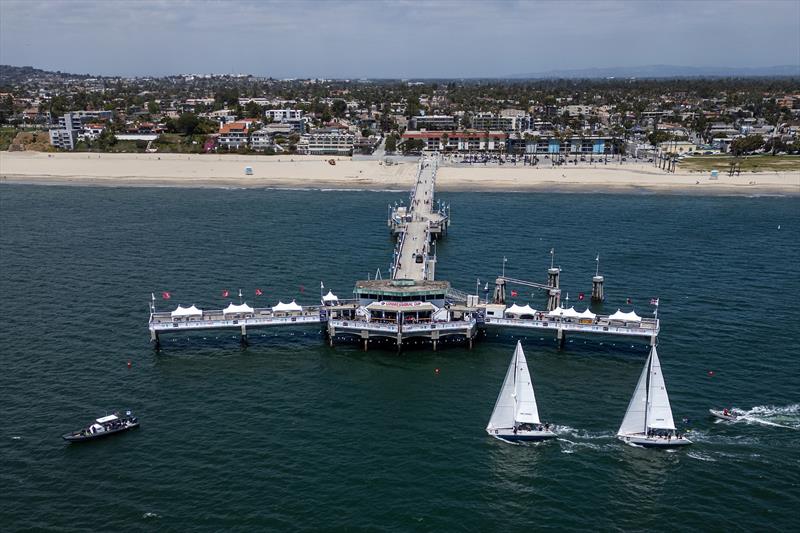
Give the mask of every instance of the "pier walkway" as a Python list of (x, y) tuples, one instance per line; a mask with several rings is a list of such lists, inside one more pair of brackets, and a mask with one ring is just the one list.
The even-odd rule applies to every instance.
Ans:
[(398, 235), (398, 245), (395, 251), (392, 272), (392, 279), (405, 279), (419, 281), (434, 280), (435, 253), (431, 250), (434, 236), (440, 233), (447, 223), (448, 216), (446, 210), (436, 203), (434, 198), (436, 173), (438, 166), (438, 155), (423, 157), (419, 164), (415, 186), (411, 193), (409, 206), (396, 210), (390, 217), (390, 224)]

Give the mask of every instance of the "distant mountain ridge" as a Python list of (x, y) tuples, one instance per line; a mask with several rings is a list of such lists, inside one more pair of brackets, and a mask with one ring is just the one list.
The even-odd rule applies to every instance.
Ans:
[(528, 78), (535, 79), (558, 78), (607, 78), (611, 77), (630, 78), (662, 78), (705, 77), (800, 77), (800, 65), (782, 65), (762, 67), (721, 67), (717, 66), (699, 67), (668, 65), (648, 65), (633, 67), (600, 67), (581, 69), (562, 69), (533, 73), (514, 74), (507, 77), (509, 78), (523, 79)]

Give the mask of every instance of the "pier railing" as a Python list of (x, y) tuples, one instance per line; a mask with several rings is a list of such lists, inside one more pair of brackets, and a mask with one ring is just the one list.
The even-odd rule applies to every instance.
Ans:
[(588, 333), (651, 337), (659, 334), (659, 321), (652, 319), (643, 319), (641, 323), (637, 322), (619, 323), (612, 321), (601, 320), (587, 324), (583, 324), (576, 322), (571, 322), (548, 320), (522, 319), (490, 317), (485, 318), (486, 325), (491, 325), (546, 330), (557, 330)]

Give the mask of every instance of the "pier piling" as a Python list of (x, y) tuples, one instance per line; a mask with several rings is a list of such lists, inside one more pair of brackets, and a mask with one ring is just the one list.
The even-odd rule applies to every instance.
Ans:
[(591, 302), (602, 302), (604, 299), (604, 291), (603, 287), (604, 281), (604, 277), (600, 275), (597, 275), (592, 278), (592, 287)]

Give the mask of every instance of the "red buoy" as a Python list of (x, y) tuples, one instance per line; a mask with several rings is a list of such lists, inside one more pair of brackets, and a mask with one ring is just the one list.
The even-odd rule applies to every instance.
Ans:
[(709, 377), (713, 377), (715, 373), (713, 372), (715, 371), (708, 371), (708, 375)]
[(127, 367), (130, 368), (132, 367), (132, 362), (130, 361), (127, 362)]
[(439, 368), (436, 368), (435, 371), (436, 374), (439, 374), (440, 371)]

